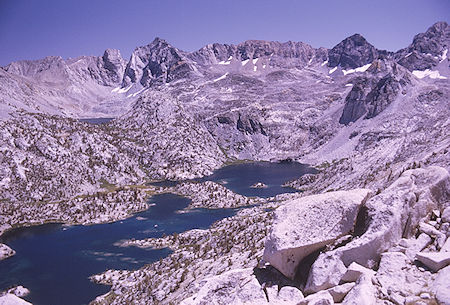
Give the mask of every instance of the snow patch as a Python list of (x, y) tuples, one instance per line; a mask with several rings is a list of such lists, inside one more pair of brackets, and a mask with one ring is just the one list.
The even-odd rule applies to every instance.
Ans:
[(217, 63), (220, 65), (229, 65), (231, 63), (232, 57), (231, 55), (227, 60), (228, 61), (221, 61)]
[(266, 67), (265, 63), (262, 67), (264, 70)]
[(405, 58), (410, 57), (408, 56), (412, 55), (412, 52), (408, 53), (406, 56), (405, 54)]
[(216, 82), (226, 78), (229, 73), (228, 72), (218, 78), (212, 81), (215, 82)]
[(241, 64), (242, 66), (246, 65), (249, 61), (249, 59), (242, 61)]
[(433, 71), (429, 69), (427, 69), (423, 71), (417, 70), (412, 71), (412, 74), (418, 78), (423, 79), (421, 78), (429, 77), (432, 79), (447, 79), (447, 77), (443, 76), (440, 75), (439, 71)]
[(252, 62), (254, 64), (256, 64), (258, 62), (259, 58), (255, 58), (257, 59), (253, 59)]
[(257, 66), (254, 66), (253, 69), (254, 72), (258, 71), (257, 70)]
[(329, 74), (331, 74), (337, 70), (337, 67), (332, 68), (329, 72)]
[(446, 48), (443, 52), (442, 56), (441, 54), (441, 58), (440, 62), (442, 62), (447, 59), (448, 48), (447, 50)]
[(352, 87), (354, 85), (350, 83), (349, 83), (344, 86), (348, 87)]
[(324, 65), (328, 64), (328, 60), (324, 61), (321, 65), (322, 66), (326, 66)]
[(342, 70), (342, 71), (344, 74), (345, 75), (352, 73), (359, 72), (365, 72), (371, 65), (371, 63), (370, 63), (366, 65), (364, 65), (364, 66), (353, 69), (346, 70)]
[(146, 88), (142, 88), (142, 89), (138, 91), (135, 93), (127, 95), (127, 99), (129, 97), (134, 97), (138, 95), (143, 92)]
[(129, 91), (133, 85), (134, 84), (130, 84), (128, 87), (119, 89), (118, 91), (117, 89), (117, 93), (125, 93)]

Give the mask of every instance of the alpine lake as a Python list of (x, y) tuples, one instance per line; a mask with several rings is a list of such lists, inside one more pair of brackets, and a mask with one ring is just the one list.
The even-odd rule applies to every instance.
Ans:
[[(193, 229), (205, 229), (218, 220), (234, 215), (238, 209), (194, 209), (179, 213), (189, 205), (191, 199), (168, 193), (149, 197), (150, 208), (127, 219), (112, 223), (83, 226), (79, 225), (69, 226), (62, 224), (48, 224), (11, 230), (0, 237), (0, 242), (5, 243), (16, 251), (16, 255), (0, 262), (0, 291), (20, 284), (31, 291), (24, 299), (36, 305), (56, 305), (60, 304), (73, 305), (87, 304), (98, 296), (107, 293), (111, 287), (93, 283), (89, 280), (90, 276), (111, 269), (125, 269), (134, 270), (165, 257), (172, 252), (168, 249), (143, 249), (135, 247), (120, 247), (113, 245), (118, 241), (126, 239), (141, 239), (184, 232)], [(212, 181), (220, 183), (236, 193), (247, 196), (271, 197), (281, 193), (295, 192), (296, 190), (281, 186), (286, 182), (308, 173), (315, 173), (314, 169), (306, 165), (294, 162), (257, 162), (229, 165), (217, 170), (210, 176), (199, 179), (196, 181)], [(177, 182), (163, 181), (155, 185), (169, 185)], [(264, 187), (254, 187), (258, 183)]]

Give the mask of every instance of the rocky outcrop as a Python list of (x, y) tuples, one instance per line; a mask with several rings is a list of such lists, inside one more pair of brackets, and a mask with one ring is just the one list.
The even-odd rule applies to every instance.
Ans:
[[(181, 180), (210, 175), (214, 169), (219, 168), (226, 160), (224, 154), (206, 128), (186, 111), (178, 100), (168, 93), (155, 91), (146, 93), (138, 99), (131, 110), (126, 114), (113, 122), (111, 132), (117, 139), (121, 139), (121, 147), (131, 154), (138, 154), (142, 165), (150, 174), (153, 179), (160, 179)], [(123, 139), (139, 139), (140, 144), (128, 143)]]
[(6, 245), (0, 243), (0, 261), (7, 258), (11, 257), (11, 256), (15, 255), (15, 251)]
[(29, 78), (47, 85), (68, 85), (72, 84), (76, 86), (82, 83), (93, 81), (98, 84), (104, 86), (115, 86), (120, 84), (126, 64), (121, 55), (119, 50), (107, 49), (101, 57), (95, 56), (82, 56), (77, 58), (64, 60), (61, 56), (51, 56), (36, 60), (28, 60), (13, 62), (4, 68), (7, 72)]
[(411, 71), (416, 70), (422, 71), (426, 69), (431, 69), (438, 65), (441, 61), (445, 60), (444, 56), (450, 47), (450, 26), (445, 22), (438, 22), (429, 28), (425, 33), (421, 33), (415, 36), (411, 45), (410, 46), (395, 53), (395, 58), (397, 62)]
[(409, 75), (405, 69), (395, 64), (390, 67), (386, 67), (385, 69), (390, 72), (378, 79), (373, 77), (359, 79), (354, 85), (345, 100), (346, 102), (339, 123), (346, 125), (357, 120), (362, 117), (366, 119), (374, 118), (387, 108), (397, 97), (400, 91), (410, 84), (411, 80)]
[(376, 59), (386, 57), (389, 52), (377, 50), (374, 46), (367, 42), (365, 38), (359, 34), (355, 34), (340, 42), (340, 43), (331, 49), (328, 54), (328, 66), (332, 68), (339, 66), (343, 69), (354, 69), (365, 65), (371, 63)]
[[(311, 268), (306, 289), (310, 291), (316, 291), (333, 286), (334, 283), (319, 275), (323, 273), (333, 273), (336, 278), (342, 277), (344, 273), (336, 273), (335, 266), (343, 263), (346, 267), (355, 262), (371, 269), (380, 260), (380, 254), (388, 249), (396, 243), (403, 237), (410, 237), (415, 231), (421, 219), (434, 209), (441, 209), (450, 196), (450, 175), (445, 169), (438, 167), (430, 167), (426, 169), (418, 169), (406, 171), (402, 176), (383, 192), (369, 200), (366, 204), (368, 210), (364, 234), (344, 246), (332, 251), (321, 254), (314, 263)], [(327, 264), (331, 260), (334, 264)]]
[(265, 244), (264, 259), (286, 276), (292, 279), (294, 278), (299, 264), (305, 257), (331, 243), (340, 237), (348, 233), (353, 229), (360, 206), (366, 201), (370, 194), (370, 191), (365, 189), (356, 189), (358, 190), (332, 192), (324, 194), (315, 195), (289, 201), (276, 210), (274, 223)]
[(185, 55), (185, 53), (172, 46), (164, 40), (160, 38), (156, 38), (153, 42), (148, 45), (136, 48), (132, 54), (124, 72), (122, 87), (126, 87), (132, 84), (139, 84), (145, 87), (149, 86), (153, 81), (169, 82), (180, 78), (187, 77), (190, 72), (194, 71), (193, 64)]
[[(248, 40), (237, 45), (219, 44), (217, 43), (208, 45), (188, 55), (189, 58), (203, 65), (210, 65), (220, 63), (235, 61), (242, 61), (267, 57), (272, 57), (288, 59), (295, 59), (294, 65), (303, 66), (315, 55), (315, 51), (310, 45), (300, 42), (291, 42), (291, 41), (283, 43), (271, 41), (255, 40)], [(273, 63), (283, 64), (274, 59)]]
[(122, 79), (124, 72), (126, 64), (125, 60), (122, 57), (119, 50), (111, 49), (106, 49), (102, 57), (103, 65), (108, 76), (107, 80), (111, 80), (106, 84), (111, 86), (120, 83)]
[(367, 110), (366, 97), (368, 93), (368, 88), (370, 88), (370, 80), (364, 80), (354, 84), (351, 90), (348, 94), (345, 99), (345, 105), (341, 116), (338, 123), (347, 125), (351, 122), (354, 122), (366, 114)]

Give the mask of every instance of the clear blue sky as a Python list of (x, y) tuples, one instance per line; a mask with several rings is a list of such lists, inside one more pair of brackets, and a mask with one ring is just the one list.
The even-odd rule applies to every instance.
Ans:
[(349, 35), (359, 33), (380, 49), (396, 50), (406, 46), (411, 42), (414, 35), (425, 30), (437, 21), (449, 21), (450, 7), (450, 0), (332, 0), (328, 1), (312, 0), (308, 1), (270, 0), (178, 0), (132, 0), (126, 1), (106, 0), (0, 0), (0, 65), (5, 65), (12, 61), (23, 59), (36, 59), (51, 55), (59, 55), (65, 58), (83, 55), (101, 55), (106, 48), (115, 48), (120, 50), (127, 60), (135, 47), (148, 44), (157, 36), (165, 39), (173, 45), (187, 51), (199, 49), (206, 44), (215, 42), (228, 43), (237, 43), (250, 39), (258, 39), (284, 41), (303, 41), (315, 47), (321, 46), (330, 48)]

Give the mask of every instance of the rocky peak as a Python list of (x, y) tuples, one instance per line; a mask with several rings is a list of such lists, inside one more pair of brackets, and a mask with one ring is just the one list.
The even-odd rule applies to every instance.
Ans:
[(102, 57), (103, 66), (112, 82), (116, 83), (120, 83), (121, 79), (122, 79), (126, 64), (125, 60), (122, 57), (119, 50), (113, 49), (106, 49)]
[(234, 56), (236, 52), (236, 46), (225, 44), (215, 43), (213, 44), (209, 44), (195, 52), (188, 54), (189, 58), (201, 64), (205, 65), (214, 64), (221, 61), (226, 61), (230, 56)]
[(158, 79), (165, 82), (185, 77), (187, 73), (194, 70), (190, 61), (185, 55), (185, 53), (170, 45), (169, 43), (162, 39), (157, 37), (153, 42), (148, 45), (136, 48), (132, 54), (129, 62), (126, 67), (123, 79), (122, 85), (125, 86), (135, 83), (139, 83), (145, 87), (149, 85), (153, 81)]
[(417, 34), (414, 38), (412, 44), (406, 48), (399, 50), (395, 55), (395, 59), (402, 65), (411, 71), (416, 70), (421, 70), (430, 69), (434, 67), (444, 60), (443, 55), (450, 45), (450, 26), (445, 22), (437, 22), (424, 33)]
[[(404, 68), (394, 63), (387, 66), (385, 62), (377, 61), (372, 65), (384, 66), (387, 73), (383, 76), (380, 71), (376, 77), (365, 77), (356, 82), (346, 98), (346, 103), (339, 122), (346, 125), (359, 119), (364, 116), (365, 119), (370, 119), (378, 115), (390, 105), (397, 97), (400, 91), (411, 83), (410, 73)], [(374, 70), (375, 68), (370, 67)]]
[(64, 83), (68, 80), (70, 72), (68, 67), (66, 63), (62, 57), (58, 56), (49, 56), (42, 59), (34, 60), (26, 60), (14, 62), (5, 67), (5, 70), (10, 73), (34, 79), (35, 81), (42, 82), (48, 84), (59, 84)]
[(219, 44), (217, 43), (208, 45), (195, 52), (189, 54), (189, 57), (200, 64), (207, 65), (215, 64), (222, 61), (226, 61), (231, 59), (242, 61), (246, 60), (272, 56), (283, 58), (298, 59), (303, 62), (306, 62), (314, 55), (315, 51), (310, 45), (300, 42), (294, 42), (290, 41), (283, 43), (274, 41), (254, 40), (247, 40), (237, 45)]
[(377, 50), (374, 46), (367, 42), (365, 38), (359, 34), (355, 34), (340, 42), (339, 44), (332, 48), (329, 52), (329, 57), (328, 64), (331, 68), (339, 66), (343, 69), (354, 69), (365, 65), (370, 63), (374, 60), (378, 58), (383, 54), (386, 54), (386, 51), (381, 51)]
[(65, 64), (63, 58), (59, 56), (48, 56), (44, 58), (36, 60), (25, 60), (21, 61), (13, 62), (6, 66), (5, 69), (7, 72), (22, 76), (35, 76), (40, 73), (44, 71), (56, 69), (63, 67)]

